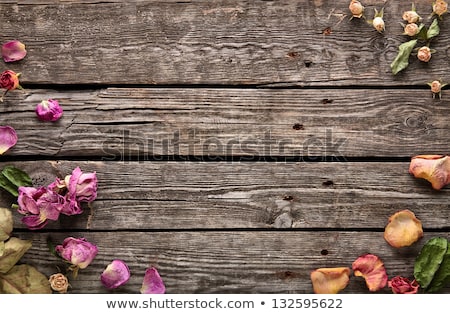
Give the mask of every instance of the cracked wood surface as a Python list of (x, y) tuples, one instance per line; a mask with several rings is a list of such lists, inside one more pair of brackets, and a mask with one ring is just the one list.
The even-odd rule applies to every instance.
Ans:
[[(23, 61), (7, 66), (23, 74), (22, 83), (27, 84), (199, 84), (322, 86), (366, 85), (389, 86), (425, 86), (430, 79), (447, 78), (446, 67), (450, 45), (449, 36), (441, 35), (433, 40), (433, 48), (437, 51), (428, 65), (411, 58), (411, 66), (403, 74), (393, 77), (389, 66), (396, 56), (400, 44), (408, 40), (402, 33), (402, 13), (411, 8), (411, 3), (395, 1), (366, 1), (367, 20), (373, 18), (374, 9), (385, 7), (386, 32), (381, 35), (363, 20), (350, 19), (347, 0), (334, 1), (330, 0), (234, 1), (70, 1), (3, 1), (0, 9), (1, 41), (17, 38), (26, 43), (29, 54)], [(429, 0), (414, 1), (426, 24), (430, 25), (431, 4)], [(450, 30), (449, 20), (444, 18), (440, 23), (442, 34)]]

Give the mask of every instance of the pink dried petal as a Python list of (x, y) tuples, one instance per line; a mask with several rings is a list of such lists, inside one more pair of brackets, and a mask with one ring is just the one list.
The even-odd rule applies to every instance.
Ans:
[(4, 61), (7, 62), (12, 62), (21, 60), (26, 56), (27, 52), (24, 44), (17, 40), (14, 40), (7, 42), (2, 45), (2, 56)]
[(421, 222), (416, 217), (412, 211), (406, 210), (401, 211), (397, 212), (390, 217), (387, 225), (384, 232), (384, 237), (387, 242), (392, 246), (397, 248), (409, 246), (419, 240), (423, 235), (423, 231)]
[(366, 280), (366, 284), (370, 291), (374, 292), (379, 290), (385, 287), (387, 283), (388, 279), (385, 268), (383, 263), (379, 257), (372, 254), (366, 254), (359, 257), (353, 262), (352, 266), (355, 276), (361, 276)]
[(62, 108), (57, 100), (50, 99), (48, 100), (44, 100), (39, 103), (36, 107), (35, 112), (38, 118), (43, 121), (48, 121), (53, 122), (58, 120), (62, 117), (63, 113), (63, 109)]
[(311, 272), (311, 279), (313, 287), (314, 293), (319, 294), (335, 294), (344, 289), (348, 285), (349, 281), (350, 269), (347, 267), (339, 267), (335, 268), (320, 268), (315, 270)]
[(419, 155), (412, 158), (410, 164), (409, 173), (413, 175), (417, 178), (421, 178), (429, 181), (434, 189), (439, 190), (446, 185), (450, 183), (450, 160), (449, 156), (439, 155)]
[(0, 155), (1, 155), (7, 151), (16, 144), (18, 139), (16, 131), (12, 127), (8, 126), (0, 126)]
[(124, 284), (128, 281), (130, 277), (130, 273), (129, 269), (127, 265), (124, 261), (120, 260), (113, 260), (105, 269), (101, 275), (100, 279), (102, 283), (106, 288), (110, 289), (114, 289)]
[(155, 267), (151, 267), (146, 270), (142, 286), (140, 290), (141, 294), (164, 294), (165, 292), (165, 286), (158, 272)]

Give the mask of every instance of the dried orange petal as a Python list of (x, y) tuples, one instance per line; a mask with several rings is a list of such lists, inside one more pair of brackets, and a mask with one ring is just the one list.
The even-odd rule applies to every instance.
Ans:
[(421, 221), (417, 219), (413, 212), (406, 210), (401, 211), (397, 212), (390, 217), (387, 225), (385, 228), (384, 237), (387, 242), (392, 246), (398, 248), (412, 245), (414, 243), (420, 239), (423, 235), (423, 231)]
[(378, 256), (371, 254), (366, 254), (359, 257), (353, 262), (352, 266), (355, 276), (361, 276), (366, 280), (366, 284), (370, 291), (374, 292), (379, 290), (386, 286), (388, 279), (384, 265), (380, 258)]
[(347, 286), (349, 281), (350, 269), (347, 267), (339, 267), (335, 268), (320, 268), (315, 270), (311, 272), (311, 279), (313, 287), (314, 293), (319, 294), (335, 294), (342, 290)]

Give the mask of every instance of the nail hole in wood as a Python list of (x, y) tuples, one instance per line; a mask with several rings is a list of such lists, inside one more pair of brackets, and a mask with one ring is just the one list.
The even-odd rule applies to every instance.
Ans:
[(328, 255), (329, 254), (328, 250), (324, 249), (322, 250), (321, 250), (320, 254), (324, 256)]
[(302, 124), (298, 123), (297, 123), (293, 125), (293, 129), (296, 130), (304, 130), (304, 126)]
[(334, 182), (332, 180), (328, 180), (326, 181), (325, 181), (321, 184), (325, 186), (330, 186), (334, 185)]

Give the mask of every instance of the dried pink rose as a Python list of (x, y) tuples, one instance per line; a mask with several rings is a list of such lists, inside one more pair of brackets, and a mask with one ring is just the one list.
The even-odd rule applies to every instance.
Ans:
[(417, 282), (416, 280), (411, 281), (407, 278), (399, 276), (397, 276), (388, 281), (388, 287), (392, 288), (392, 292), (395, 294), (415, 294), (417, 293), (420, 286)]
[(2, 45), (2, 56), (4, 61), (7, 62), (12, 62), (21, 60), (26, 56), (27, 52), (24, 44), (17, 40), (13, 40), (7, 42)]
[(417, 55), (417, 57), (420, 61), (425, 62), (429, 62), (431, 58), (432, 54), (432, 53), (431, 49), (427, 46), (422, 46), (424, 47), (419, 48)]
[(433, 94), (433, 98), (437, 97), (435, 96), (437, 95), (440, 99), (441, 97), (442, 88), (446, 86), (448, 84), (444, 84), (439, 80), (435, 80), (427, 84), (430, 86), (430, 87)]
[(89, 242), (84, 238), (78, 238), (68, 237), (63, 241), (62, 245), (57, 245), (55, 249), (58, 254), (64, 259), (71, 263), (75, 267), (82, 269), (86, 268), (93, 260), (97, 254), (98, 250), (97, 246)]
[(142, 286), (140, 290), (141, 294), (164, 294), (165, 292), (165, 286), (156, 268), (152, 267), (151, 267), (146, 270)]
[(439, 15), (437, 16), (441, 17), (444, 14), (448, 12), (448, 3), (445, 1), (441, 0), (437, 0), (432, 4), (433, 14)]
[(21, 73), (17, 73), (11, 70), (4, 70), (0, 75), (0, 88), (2, 88), (6, 90), (0, 98), (0, 102), (3, 102), (3, 98), (7, 93), (8, 91), (13, 90), (19, 88), (21, 88), (19, 80)]
[(36, 107), (35, 111), (38, 118), (43, 121), (49, 121), (53, 122), (59, 120), (63, 114), (63, 110), (58, 101), (56, 100), (51, 99), (47, 100), (44, 100), (39, 103)]
[(353, 262), (352, 266), (355, 276), (361, 276), (366, 280), (366, 284), (370, 291), (374, 292), (379, 290), (386, 286), (388, 279), (388, 277), (383, 263), (379, 257), (375, 255), (371, 254), (366, 254), (359, 257)]
[(417, 35), (418, 34), (420, 30), (418, 25), (414, 23), (410, 23), (406, 25), (405, 24), (404, 31), (404, 35), (407, 35), (412, 37)]
[(124, 261), (120, 260), (113, 260), (105, 269), (99, 278), (104, 286), (109, 289), (114, 289), (124, 284), (128, 281), (130, 277), (130, 273), (129, 269), (127, 265)]
[(361, 3), (360, 1), (355, 0), (351, 0), (350, 4), (349, 5), (349, 9), (352, 14), (352, 17), (355, 18), (360, 18), (363, 16), (364, 12), (364, 7)]
[(16, 145), (18, 138), (17, 134), (15, 130), (15, 129), (10, 126), (0, 126), (0, 155), (4, 154), (7, 151), (11, 148)]
[(402, 16), (403, 20), (407, 21), (409, 23), (415, 23), (419, 22), (421, 18), (415, 10), (411, 10), (409, 11), (405, 11)]

